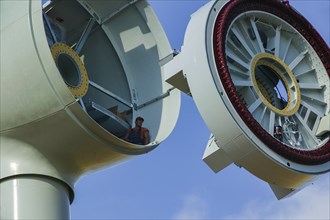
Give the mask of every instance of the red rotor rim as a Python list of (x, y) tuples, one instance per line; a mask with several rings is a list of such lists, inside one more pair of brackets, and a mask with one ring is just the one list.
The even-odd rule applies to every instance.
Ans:
[(330, 76), (330, 51), (327, 45), (318, 33), (306, 19), (295, 11), (287, 4), (283, 4), (276, 0), (259, 1), (255, 0), (231, 0), (223, 7), (218, 15), (215, 23), (213, 36), (214, 54), (218, 73), (227, 95), (237, 112), (248, 127), (265, 145), (278, 154), (290, 160), (301, 164), (312, 165), (319, 165), (330, 161), (330, 139), (322, 146), (316, 149), (307, 151), (289, 147), (276, 139), (263, 129), (259, 123), (254, 118), (251, 113), (247, 109), (235, 88), (228, 69), (225, 50), (226, 35), (229, 27), (233, 20), (239, 15), (247, 11), (256, 10), (267, 12), (276, 16), (286, 21), (300, 33), (308, 42), (316, 52), (324, 66), (329, 76)]

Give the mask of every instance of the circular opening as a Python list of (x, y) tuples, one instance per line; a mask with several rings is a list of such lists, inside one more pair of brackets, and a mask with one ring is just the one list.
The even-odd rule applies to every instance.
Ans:
[(72, 87), (78, 87), (81, 83), (81, 75), (78, 67), (75, 62), (69, 55), (65, 53), (62, 53), (58, 55), (56, 63), (61, 75), (66, 83), (67, 84)]
[(264, 97), (271, 105), (280, 110), (282, 110), (286, 108), (289, 97), (287, 92), (288, 88), (286, 88), (285, 84), (281, 78), (276, 72), (276, 71), (269, 67), (270, 66), (262, 65), (258, 65), (255, 70), (256, 80), (257, 85), (256, 85), (261, 92), (261, 93)]
[(265, 105), (270, 109), (276, 113), (283, 116), (290, 116), (294, 114), (298, 111), (300, 104), (300, 90), (297, 82), (293, 74), (289, 68), (285, 63), (275, 56), (267, 53), (262, 53), (255, 56), (251, 64), (251, 72), (254, 89)]

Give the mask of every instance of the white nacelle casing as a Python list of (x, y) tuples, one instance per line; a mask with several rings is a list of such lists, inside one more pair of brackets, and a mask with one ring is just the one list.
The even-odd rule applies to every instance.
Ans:
[[(121, 92), (138, 105), (167, 92), (167, 96), (144, 107), (134, 110), (131, 116), (132, 121), (138, 116), (142, 116), (146, 119), (145, 126), (149, 128), (151, 136), (151, 143), (145, 146), (131, 144), (117, 137), (102, 127), (87, 114), (71, 93), (60, 74), (50, 51), (47, 40), (43, 21), (41, 1), (34, 1), (1, 1), (1, 81), (1, 113), (1, 160), (1, 179), (22, 175), (42, 175), (52, 177), (64, 182), (73, 189), (75, 183), (79, 177), (87, 172), (118, 163), (131, 155), (138, 155), (151, 151), (167, 138), (173, 129), (178, 117), (180, 106), (180, 93), (177, 89), (168, 92), (171, 86), (163, 80), (163, 70), (159, 63), (172, 53), (168, 40), (156, 16), (147, 1), (115, 1), (63, 1), (57, 4), (72, 4), (74, 8), (63, 7), (66, 16), (72, 16), (79, 19), (80, 14), (84, 16), (94, 18), (99, 26), (92, 35), (82, 51), (88, 64), (87, 71), (93, 77), (94, 72), (106, 87), (108, 81), (112, 86), (123, 84), (129, 86), (117, 88), (117, 93)], [(101, 66), (92, 58), (105, 56), (105, 54), (114, 54), (114, 57), (107, 57), (109, 61), (104, 61)], [(52, 7), (60, 14), (55, 1)], [(107, 63), (118, 70), (112, 72)]]

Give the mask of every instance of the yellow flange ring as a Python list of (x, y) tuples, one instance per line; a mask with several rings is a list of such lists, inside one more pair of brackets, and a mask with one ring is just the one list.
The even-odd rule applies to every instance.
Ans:
[[(251, 63), (251, 74), (254, 87), (258, 95), (267, 107), (276, 113), (283, 116), (290, 116), (294, 114), (299, 110), (301, 99), (301, 95), (298, 83), (294, 75), (290, 69), (282, 60), (275, 56), (271, 54), (267, 53), (262, 53), (255, 56)], [(258, 81), (256, 76), (255, 71), (258, 66), (265, 66), (269, 68), (275, 72), (279, 78), (283, 83), (288, 96), (287, 105), (283, 109), (279, 109), (269, 102), (269, 99), (267, 99), (267, 94), (268, 93), (264, 94), (263, 88)]]
[(65, 44), (61, 43), (55, 43), (51, 48), (51, 52), (56, 64), (56, 65), (69, 89), (75, 98), (79, 98), (83, 96), (87, 93), (88, 87), (88, 75), (85, 66), (76, 52), (72, 48)]

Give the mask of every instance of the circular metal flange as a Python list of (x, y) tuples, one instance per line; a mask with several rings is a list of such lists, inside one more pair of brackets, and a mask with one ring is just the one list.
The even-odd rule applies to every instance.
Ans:
[[(271, 54), (267, 53), (260, 53), (255, 56), (251, 62), (251, 76), (254, 88), (258, 95), (265, 105), (269, 109), (279, 115), (284, 116), (290, 116), (295, 114), (298, 110), (300, 106), (301, 96), (299, 86), (297, 81), (294, 75), (287, 65), (283, 61), (277, 57)], [(274, 102), (274, 100), (271, 100), (271, 95), (269, 89), (265, 89), (269, 86), (264, 84), (262, 79), (258, 80), (257, 73), (258, 68), (266, 68), (265, 72), (261, 71), (261, 74), (265, 75), (266, 79), (270, 79), (270, 83), (274, 83), (275, 80), (283, 83), (285, 92), (287, 93), (286, 106), (282, 108), (278, 108)], [(270, 77), (275, 78), (274, 82)], [(272, 76), (269, 75), (272, 74)]]
[(75, 98), (79, 98), (84, 96), (87, 92), (88, 88), (88, 75), (85, 66), (76, 52), (72, 48), (67, 45), (63, 43), (55, 43), (51, 48), (51, 52), (60, 73), (66, 84), (71, 92)]
[[(234, 0), (228, 2), (220, 11), (215, 21), (213, 35), (213, 52), (218, 75), (228, 98), (238, 114), (248, 128), (270, 149), (283, 157), (300, 164), (311, 165), (319, 165), (330, 161), (330, 144), (329, 135), (317, 136), (317, 130), (323, 117), (329, 114), (330, 103), (329, 99), (330, 95), (329, 81), (330, 69), (330, 49), (317, 32), (304, 17), (299, 14), (288, 5), (275, 0), (267, 1), (245, 0)], [(286, 92), (286, 99), (281, 95)]]

